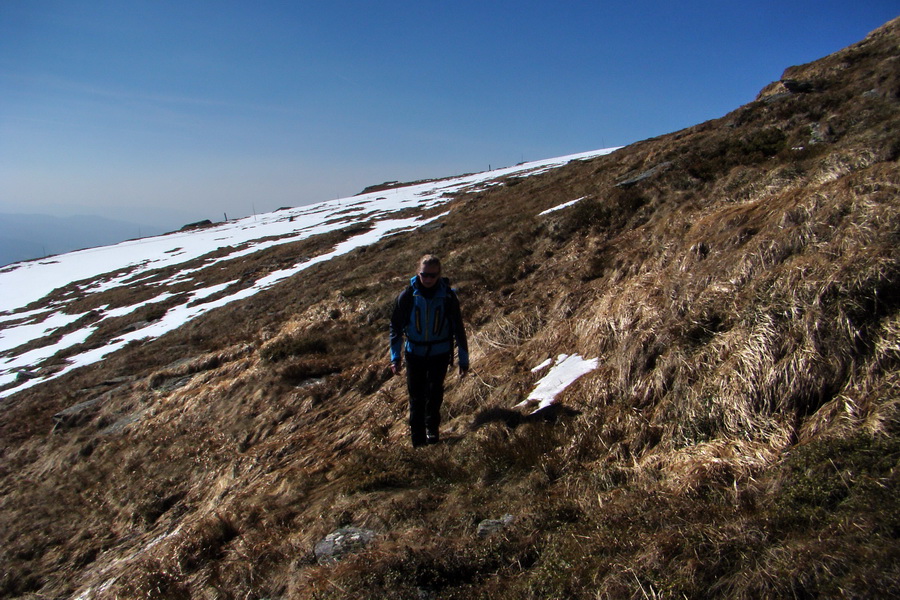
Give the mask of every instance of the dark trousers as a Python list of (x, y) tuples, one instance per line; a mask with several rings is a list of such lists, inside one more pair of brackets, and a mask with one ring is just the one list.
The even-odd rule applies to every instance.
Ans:
[(440, 410), (443, 400), (444, 382), (450, 363), (450, 355), (446, 354), (428, 357), (422, 357), (406, 354), (407, 382), (409, 397), (409, 421), (413, 446), (420, 446), (426, 444), (429, 438), (436, 442), (439, 433), (440, 419)]

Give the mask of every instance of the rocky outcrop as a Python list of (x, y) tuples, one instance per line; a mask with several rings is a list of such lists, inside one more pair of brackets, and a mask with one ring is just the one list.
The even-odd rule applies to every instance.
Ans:
[(316, 544), (314, 550), (315, 558), (319, 564), (333, 564), (346, 555), (359, 551), (369, 546), (376, 536), (376, 532), (366, 529), (351, 527), (345, 527), (328, 534), (325, 538)]

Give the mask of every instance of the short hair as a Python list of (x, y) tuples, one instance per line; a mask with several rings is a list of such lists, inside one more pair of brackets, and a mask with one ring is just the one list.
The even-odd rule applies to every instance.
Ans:
[(435, 266), (441, 271), (441, 263), (440, 259), (436, 256), (430, 254), (426, 254), (419, 259), (418, 268), (421, 270), (428, 266)]

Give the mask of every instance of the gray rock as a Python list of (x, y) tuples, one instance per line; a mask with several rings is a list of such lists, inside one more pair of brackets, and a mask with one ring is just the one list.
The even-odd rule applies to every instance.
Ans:
[(170, 377), (158, 382), (153, 382), (151, 388), (152, 390), (164, 393), (169, 393), (187, 385), (194, 375), (185, 375), (183, 376)]
[(82, 402), (62, 410), (53, 415), (54, 429), (63, 428), (74, 427), (86, 422), (92, 418), (100, 407), (103, 401), (103, 397), (96, 398)]
[(510, 525), (515, 519), (513, 515), (507, 514), (499, 519), (488, 519), (479, 523), (477, 527), (477, 535), (481, 538), (485, 538), (498, 532)]
[(624, 188), (629, 187), (645, 180), (662, 171), (663, 171), (672, 165), (672, 161), (666, 161), (655, 166), (645, 171), (634, 177), (629, 178), (616, 184), (616, 187)]
[(835, 138), (834, 133), (830, 125), (816, 122), (810, 126), (810, 138), (809, 143), (813, 145), (821, 143), (828, 143), (833, 142)]
[(322, 540), (315, 545), (314, 551), (316, 559), (319, 564), (333, 564), (348, 554), (362, 550), (370, 544), (376, 536), (376, 532), (371, 530), (351, 527), (346, 527), (337, 530), (329, 534)]
[(116, 422), (100, 431), (100, 435), (114, 435), (122, 433), (128, 426), (140, 420), (143, 416), (145, 409), (137, 412), (126, 415), (118, 419)]
[(775, 103), (776, 102), (792, 96), (793, 94), (790, 92), (787, 91), (783, 92), (772, 94), (763, 98), (762, 101), (767, 104)]
[(40, 374), (34, 371), (32, 371), (27, 369), (22, 368), (18, 369), (14, 369), (16, 376), (15, 380), (17, 383), (21, 382), (26, 381), (40, 377)]
[(440, 229), (444, 227), (444, 223), (433, 221), (422, 226), (417, 229), (421, 232), (425, 232), (434, 231)]
[(123, 328), (120, 332), (120, 334), (124, 334), (133, 332), (138, 331), (147, 327), (152, 323), (148, 321), (141, 320), (130, 324)]

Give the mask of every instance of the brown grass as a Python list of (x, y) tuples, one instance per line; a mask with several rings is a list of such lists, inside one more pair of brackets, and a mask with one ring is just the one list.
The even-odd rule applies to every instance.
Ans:
[[(537, 176), (454, 198), (440, 229), (402, 234), (307, 270), (290, 281), (202, 317), (153, 342), (132, 345), (103, 362), (16, 395), (0, 406), (0, 596), (14, 598), (405, 598), (890, 597), (900, 592), (898, 476), (900, 416), (900, 216), (896, 100), (896, 23), (858, 46), (789, 72), (791, 79), (815, 81), (812, 92), (762, 98), (720, 119)], [(469, 331), (473, 370), (467, 378), (448, 377), (442, 444), (414, 451), (407, 442), (405, 384), (386, 370), (387, 323), (393, 300), (423, 252), (439, 253), (461, 297)], [(540, 379), (530, 368), (562, 351), (599, 359), (600, 367), (559, 395), (560, 411), (546, 419), (513, 409)], [(250, 255), (208, 284), (256, 277), (329, 249), (350, 231)], [(372, 546), (331, 566), (315, 563), (314, 543), (338, 527), (353, 525), (378, 533)], [(96, 398), (96, 408), (79, 425), (52, 431), (54, 412)], [(486, 539), (475, 534), (479, 521), (514, 515), (508, 527)], [(117, 307), (151, 296), (137, 285), (102, 300)], [(832, 139), (809, 146), (812, 123), (828, 122)], [(541, 211), (579, 197), (587, 200), (539, 218)], [(651, 175), (625, 187), (615, 185), (648, 171)], [(98, 332), (100, 342), (125, 321)]]

